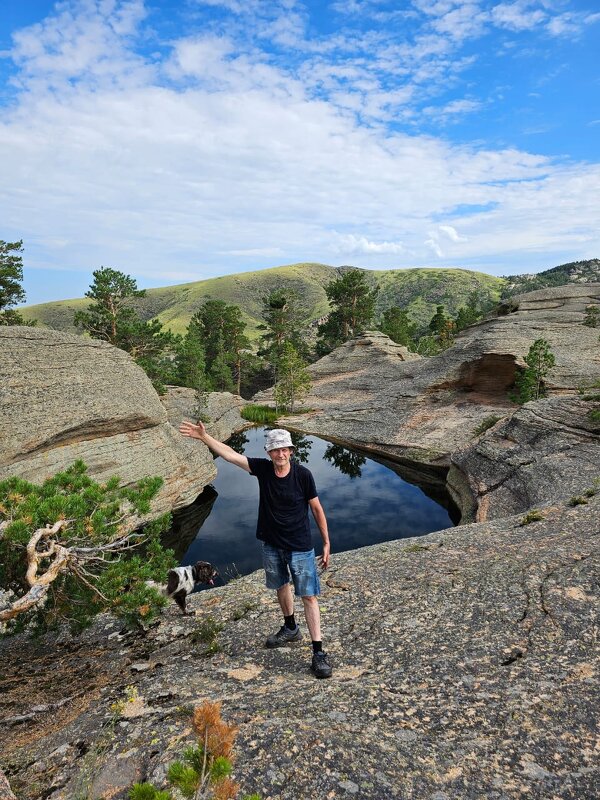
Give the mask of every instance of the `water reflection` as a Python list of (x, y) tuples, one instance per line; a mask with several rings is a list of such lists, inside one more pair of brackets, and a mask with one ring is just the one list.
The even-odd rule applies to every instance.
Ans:
[(326, 460), (346, 475), (352, 479), (362, 477), (361, 467), (366, 463), (366, 457), (359, 454), (358, 452), (350, 450), (339, 445), (331, 444), (326, 449), (323, 457)]
[[(317, 437), (292, 434), (298, 460), (306, 464), (313, 473), (320, 499), (327, 515), (334, 563), (335, 553), (385, 541), (420, 535), (453, 526), (448, 510), (433, 500), (418, 486), (403, 479), (394, 468), (348, 448), (327, 442)], [(189, 525), (176, 550), (184, 565), (199, 559), (211, 561), (220, 571), (224, 582), (239, 574), (246, 574), (261, 567), (261, 546), (255, 535), (258, 504), (258, 481), (246, 472), (218, 458), (216, 462), (218, 473), (213, 485), (218, 496), (211, 498), (212, 506), (190, 545)], [(234, 449), (254, 457), (264, 457), (264, 430), (256, 427), (236, 436)], [(311, 516), (311, 529), (316, 551), (321, 552), (321, 537)]]
[(310, 459), (310, 453), (312, 445), (312, 440), (308, 437), (300, 433), (291, 432), (292, 441), (295, 447), (294, 454), (294, 458), (301, 463), (308, 464)]

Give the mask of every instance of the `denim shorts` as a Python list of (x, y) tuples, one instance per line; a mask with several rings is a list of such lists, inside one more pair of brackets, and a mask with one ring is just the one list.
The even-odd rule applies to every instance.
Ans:
[(290, 574), (293, 581), (296, 595), (303, 597), (318, 596), (320, 592), (320, 583), (316, 568), (315, 555), (314, 549), (306, 552), (289, 551), (273, 547), (263, 542), (263, 563), (265, 571), (267, 589), (278, 589), (290, 582)]

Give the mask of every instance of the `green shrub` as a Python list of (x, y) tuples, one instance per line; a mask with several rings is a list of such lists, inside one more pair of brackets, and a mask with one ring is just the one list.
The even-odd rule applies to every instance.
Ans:
[(568, 504), (570, 506), (575, 507), (575, 506), (588, 504), (588, 500), (584, 497), (575, 495), (569, 499)]
[(136, 783), (129, 791), (129, 800), (172, 800), (171, 794), (167, 791), (160, 791), (155, 788), (153, 784), (147, 783)]
[(193, 798), (199, 786), (200, 781), (199, 774), (193, 767), (182, 763), (181, 761), (175, 761), (170, 766), (167, 773), (167, 777), (170, 783), (174, 785), (186, 798)]
[(425, 551), (429, 550), (428, 546), (417, 544), (411, 544), (404, 548), (404, 552), (413, 553)]
[(546, 391), (544, 379), (555, 364), (555, 358), (550, 349), (550, 345), (546, 340), (541, 338), (534, 341), (525, 357), (526, 368), (518, 372), (515, 381), (515, 393), (510, 398), (517, 403), (525, 403), (531, 400), (537, 400), (546, 396)]
[(276, 422), (278, 417), (278, 413), (275, 409), (268, 406), (250, 404), (243, 407), (240, 413), (243, 419), (258, 424), (272, 424)]
[(490, 415), (483, 420), (474, 430), (474, 436), (480, 435), (495, 425), (502, 417), (495, 415)]
[[(588, 402), (600, 403), (600, 390), (600, 380), (597, 380), (589, 386), (584, 387), (580, 387), (579, 392), (581, 395), (581, 399)], [(594, 421), (600, 421), (600, 406), (589, 410), (589, 418)]]
[(208, 617), (197, 625), (191, 636), (191, 640), (195, 643), (199, 642), (205, 644), (206, 648), (204, 652), (205, 655), (211, 655), (219, 651), (220, 647), (217, 638), (218, 634), (224, 626), (211, 617)]
[(519, 526), (524, 526), (536, 521), (544, 520), (544, 515), (538, 510), (532, 508), (522, 519)]
[(588, 305), (585, 310), (586, 314), (583, 324), (589, 327), (596, 328), (600, 327), (600, 306), (596, 305)]
[[(167, 570), (176, 564), (172, 551), (163, 550), (159, 535), (170, 526), (170, 516), (166, 515), (139, 529), (139, 518), (149, 512), (151, 502), (163, 484), (161, 478), (144, 478), (136, 486), (122, 487), (117, 476), (99, 484), (90, 477), (83, 461), (79, 461), (37, 486), (19, 478), (10, 478), (0, 483), (0, 587), (12, 590), (20, 601), (0, 612), (0, 621), (8, 621), (10, 633), (32, 622), (40, 629), (50, 628), (66, 620), (74, 627), (84, 627), (101, 611), (111, 611), (131, 623), (146, 625), (168, 601), (146, 581), (162, 581)], [(25, 577), (28, 567), (26, 547), (38, 541), (33, 588), (29, 589)]]

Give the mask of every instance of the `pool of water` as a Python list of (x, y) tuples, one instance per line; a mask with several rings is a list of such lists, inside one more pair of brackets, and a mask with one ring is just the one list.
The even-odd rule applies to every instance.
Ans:
[[(298, 459), (312, 471), (328, 522), (333, 562), (336, 553), (382, 542), (421, 535), (449, 527), (454, 524), (447, 509), (432, 499), (418, 486), (404, 480), (391, 468), (358, 452), (331, 443), (317, 437), (293, 434)], [(260, 543), (255, 537), (258, 502), (258, 483), (255, 477), (219, 458), (215, 461), (219, 475), (194, 505), (176, 515), (168, 544), (176, 549), (184, 565), (200, 559), (212, 562), (219, 570), (222, 583), (262, 567)], [(264, 457), (264, 428), (253, 428), (235, 436), (228, 442), (238, 451), (254, 457)], [(309, 511), (316, 554), (321, 553), (321, 537)]]

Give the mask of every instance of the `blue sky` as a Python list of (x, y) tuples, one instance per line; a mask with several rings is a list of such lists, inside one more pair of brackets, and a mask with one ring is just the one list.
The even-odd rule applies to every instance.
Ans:
[(568, 261), (600, 256), (600, 70), (600, 11), (595, 0), (442, 0), (298, 2), (294, 0), (68, 0), (3, 0), (0, 18), (0, 151), (3, 167), (0, 201), (3, 240), (24, 239), (25, 286), (29, 303), (84, 295), (93, 270), (106, 265), (135, 276), (140, 287), (160, 286), (301, 261), (356, 265), (375, 269), (456, 266), (497, 274), (535, 272)]

